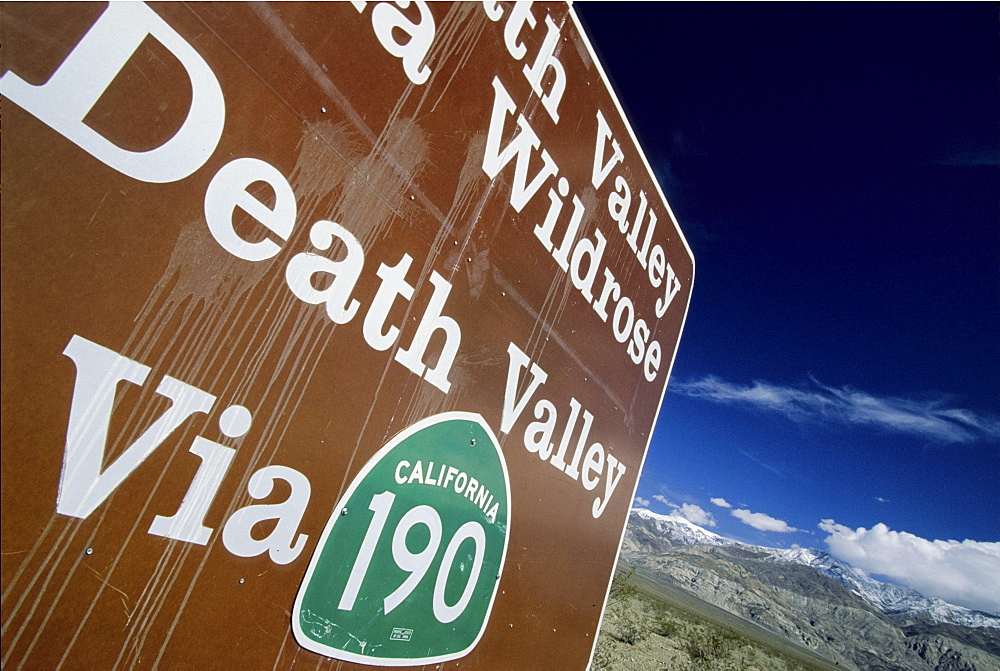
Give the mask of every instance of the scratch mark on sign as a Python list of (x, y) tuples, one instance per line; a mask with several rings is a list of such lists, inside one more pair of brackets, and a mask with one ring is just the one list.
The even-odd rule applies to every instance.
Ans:
[(89, 228), (96, 218), (102, 207), (107, 197), (110, 193), (110, 190), (106, 190), (99, 203), (94, 209), (94, 213), (88, 221), (85, 228)]
[[(498, 272), (494, 272), (494, 281), (500, 286), (515, 300), (524, 311), (534, 316), (537, 322), (545, 325), (546, 341), (550, 339), (565, 352), (567, 356), (571, 357), (578, 368), (585, 373), (587, 377), (595, 382), (615, 405), (619, 409), (623, 408), (624, 404), (607, 383), (582, 361), (576, 353), (554, 327), (554, 320), (544, 319), (517, 290), (515, 286), (508, 281)], [(544, 342), (538, 342), (536, 337), (536, 348), (532, 355), (533, 360), (544, 350)], [(550, 291), (550, 296), (554, 293)]]
[[(275, 640), (281, 640), (281, 636), (267, 631), (259, 622), (257, 615), (262, 609), (260, 607), (260, 602), (256, 602), (251, 606), (249, 594), (243, 593), (244, 609), (256, 626), (262, 632), (269, 637)], [(287, 617), (287, 619), (291, 619), (291, 613), (287, 610), (270, 600), (266, 600), (262, 603), (271, 605), (284, 613)], [(288, 620), (281, 620), (283, 622)]]
[[(377, 144), (378, 138), (345, 96), (327, 75), (303, 45), (298, 41), (273, 8), (264, 3), (254, 3), (251, 8), (280, 42), (299, 63), (314, 81), (330, 98), (336, 106), (373, 147)], [(418, 188), (414, 188), (415, 199), (439, 221), (443, 219), (443, 215), (423, 192)], [(398, 173), (403, 183), (411, 185), (415, 182), (413, 175), (403, 166), (392, 161), (390, 156), (390, 167)]]
[(105, 586), (109, 587), (121, 595), (121, 599), (125, 613), (128, 619), (131, 619), (131, 613), (129, 609), (128, 602), (129, 601), (128, 596), (125, 592), (109, 583), (107, 579), (103, 576), (95, 569), (93, 567), (87, 566), (87, 567)]
[[(424, 88), (424, 93), (421, 104), (430, 96), (432, 91), (439, 91), (437, 98), (431, 103), (429, 111), (433, 111), (451, 90), (452, 82), (476, 51), (476, 44), (489, 24), (486, 14), (472, 3), (455, 3), (450, 7), (447, 15), (441, 20), (434, 43), (428, 57), (428, 62), (435, 62), (428, 84)], [(451, 71), (447, 83), (442, 86), (433, 86), (434, 81), (441, 71)], [(443, 64), (448, 58), (458, 56), (458, 63), (448, 68), (442, 68)]]
[[(37, 550), (42, 547), (54, 524), (62, 521), (60, 534), (51, 545), (48, 552), (41, 563), (41, 568), (32, 575), (13, 608), (5, 619), (1, 631), (5, 635), (24, 605), (30, 605), (29, 611), (23, 616), (22, 623), (12, 641), (6, 646), (7, 650), (0, 665), (6, 665), (21, 636), (25, 633), (54, 573), (50, 567), (57, 565), (66, 554), (67, 549), (63, 542), (70, 533), (69, 528), (80, 526), (76, 521), (52, 520), (39, 535), (39, 539), (15, 575), (8, 587), (8, 592), (18, 583), (23, 571)], [(43, 576), (45, 577), (33, 599), (28, 601), (29, 594), (33, 594), (36, 583)], [(53, 557), (61, 547), (61, 550), (53, 562)], [(4, 600), (9, 595), (5, 591)]]

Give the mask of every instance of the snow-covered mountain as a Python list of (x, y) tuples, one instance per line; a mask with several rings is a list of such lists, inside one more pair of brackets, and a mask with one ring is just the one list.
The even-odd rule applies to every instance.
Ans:
[(924, 614), (933, 622), (955, 624), (971, 627), (1000, 627), (1000, 616), (973, 610), (948, 603), (938, 598), (928, 598), (910, 588), (877, 580), (824, 552), (806, 548), (776, 549), (760, 547), (761, 551), (772, 554), (775, 561), (789, 561), (810, 566), (840, 583), (887, 615)]
[(659, 514), (643, 508), (633, 508), (630, 512), (630, 522), (633, 517), (648, 521), (650, 525), (643, 525), (644, 528), (653, 529), (663, 538), (669, 540), (671, 544), (690, 545), (703, 544), (724, 546), (729, 545), (737, 545), (738, 542), (721, 536), (678, 516)]
[(736, 548), (762, 555), (775, 562), (785, 562), (808, 566), (839, 583), (881, 612), (894, 618), (973, 627), (992, 627), (1000, 629), (1000, 617), (947, 603), (940, 599), (926, 597), (907, 587), (876, 580), (827, 553), (807, 548), (780, 549), (741, 543), (714, 533), (678, 516), (660, 514), (641, 508), (632, 508), (623, 550), (663, 551), (665, 547), (704, 545)]

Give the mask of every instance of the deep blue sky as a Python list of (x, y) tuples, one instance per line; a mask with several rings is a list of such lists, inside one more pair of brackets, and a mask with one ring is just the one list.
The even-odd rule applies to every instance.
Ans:
[[(878, 564), (872, 557), (895, 542), (904, 548), (897, 561), (912, 563), (935, 539), (986, 542), (961, 547), (984, 555), (1000, 576), (1000, 424), (1000, 266), (998, 24), (995, 4), (611, 4), (575, 4), (696, 258), (696, 279), (688, 319), (638, 494), (654, 510), (683, 514), (733, 538), (774, 546), (802, 545), (835, 550), (871, 571), (892, 575), (892, 560)], [(731, 514), (739, 509), (769, 516), (752, 518), (758, 528)], [(979, 586), (996, 592), (996, 610), (1000, 610), (999, 582)], [(801, 531), (770, 532), (782, 522)]]

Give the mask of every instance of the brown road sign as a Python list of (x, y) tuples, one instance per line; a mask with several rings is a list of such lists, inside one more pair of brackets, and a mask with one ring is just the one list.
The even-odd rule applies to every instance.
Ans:
[(590, 659), (623, 529), (678, 343), (693, 282), (693, 258), (571, 8), (561, 3), (356, 3), (3, 4), (2, 281), (2, 662), (12, 668), (251, 668), (458, 665), (504, 668), (583, 668)]

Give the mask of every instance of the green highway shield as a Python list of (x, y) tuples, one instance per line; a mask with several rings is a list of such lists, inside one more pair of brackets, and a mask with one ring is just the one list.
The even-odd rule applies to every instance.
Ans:
[(409, 665), (441, 662), (461, 657), (473, 649), (485, 630), (501, 576), (506, 553), (509, 527), (509, 481), (505, 461), (493, 432), (477, 413), (448, 412), (419, 421), (393, 438), (362, 469), (332, 513), (298, 592), (292, 618), (295, 637), (304, 648), (338, 659), (377, 665)]

